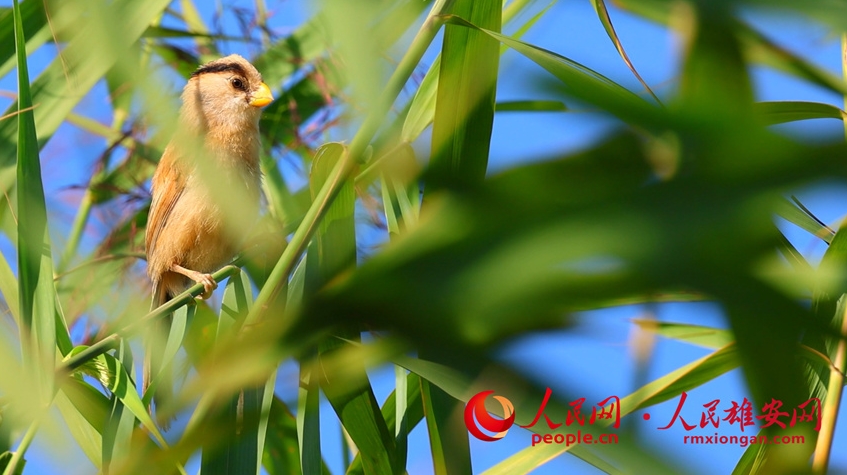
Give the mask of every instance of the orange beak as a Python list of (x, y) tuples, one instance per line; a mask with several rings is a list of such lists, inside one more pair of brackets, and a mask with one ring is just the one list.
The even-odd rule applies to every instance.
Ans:
[(273, 101), (273, 97), (269, 88), (265, 83), (261, 83), (257, 91), (255, 91), (249, 104), (254, 107), (263, 107), (269, 104)]

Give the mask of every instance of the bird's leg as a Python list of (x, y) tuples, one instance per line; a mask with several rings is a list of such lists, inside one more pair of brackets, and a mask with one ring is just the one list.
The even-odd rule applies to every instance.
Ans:
[(217, 283), (214, 279), (211, 274), (203, 273), (185, 268), (177, 264), (172, 264), (169, 270), (183, 275), (198, 283), (202, 284), (204, 288), (204, 293), (200, 295), (200, 299), (207, 299), (211, 296), (213, 291), (218, 287)]

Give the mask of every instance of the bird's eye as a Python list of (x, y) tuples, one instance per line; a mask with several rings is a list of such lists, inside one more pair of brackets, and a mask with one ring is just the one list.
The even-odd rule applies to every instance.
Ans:
[(246, 89), (244, 83), (241, 79), (237, 78), (233, 78), (231, 81), (231, 84), (235, 89), (242, 90), (242, 91)]

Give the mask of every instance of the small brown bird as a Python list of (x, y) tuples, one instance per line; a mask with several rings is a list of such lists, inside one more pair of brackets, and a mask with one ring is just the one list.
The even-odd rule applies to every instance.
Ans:
[[(217, 285), (210, 274), (230, 262), (258, 213), (261, 178), (259, 159), (260, 139), (258, 126), (261, 109), (273, 100), (270, 90), (255, 67), (239, 55), (231, 55), (200, 66), (191, 76), (182, 93), (182, 105), (174, 137), (166, 148), (152, 179), (152, 198), (145, 235), (148, 268), (147, 272), (153, 283), (153, 308), (158, 307), (196, 282), (204, 286), (203, 298), (208, 298)], [(160, 357), (160, 351), (150, 350), (145, 361), (144, 390), (151, 383), (150, 358)]]

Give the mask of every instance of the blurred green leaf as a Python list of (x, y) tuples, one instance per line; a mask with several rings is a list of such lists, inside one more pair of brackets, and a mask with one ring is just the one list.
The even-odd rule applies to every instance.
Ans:
[(842, 95), (847, 94), (847, 84), (828, 70), (822, 67), (818, 66), (786, 49), (771, 40), (764, 34), (743, 22), (738, 21), (734, 26), (745, 49), (745, 54), (751, 62), (756, 62), (786, 73)]
[(13, 319), (19, 327), (22, 323), (20, 317), (20, 313), (18, 301), (18, 281), (4, 255), (0, 254), (0, 293), (2, 293), (3, 299)]
[[(354, 223), (355, 201), (355, 193), (352, 183), (345, 183), (341, 187), (334, 202), (330, 206), (320, 224), (307, 253), (306, 294), (314, 293), (339, 273), (356, 265), (356, 244)], [(332, 178), (331, 173), (345, 153), (345, 147), (338, 143), (327, 143), (320, 148), (314, 160), (310, 176), (310, 188), (313, 200), (327, 181)]]
[(295, 30), (293, 34), (275, 43), (255, 58), (253, 62), (257, 69), (262, 72), (263, 79), (271, 86), (277, 85), (300, 69), (305, 64), (310, 63), (325, 54), (329, 45), (325, 23), (320, 16), (314, 16)]
[[(205, 475), (236, 475), (259, 474), (262, 461), (262, 452), (265, 446), (265, 434), (276, 375), (275, 372), (264, 386), (244, 388), (225, 404), (223, 425), (229, 432), (223, 439), (223, 445), (208, 445), (202, 449), (201, 472)], [(227, 338), (231, 338), (238, 333), (253, 301), (252, 288), (245, 272), (239, 272), (230, 277), (225, 290), (218, 323), (216, 340), (220, 342)]]
[(642, 78), (627, 55), (614, 27), (604, 0), (590, 0), (607, 34), (624, 62), (636, 78), (650, 95), (659, 103), (662, 103), (646, 82)]
[(298, 397), (297, 415), (296, 419), (297, 437), (299, 444), (299, 459), (303, 475), (322, 475), (324, 471), (324, 464), (321, 453), (319, 398), (319, 383), (316, 371), (305, 368), (301, 362)]
[(269, 423), (263, 453), (263, 466), (270, 475), (281, 475), (293, 473), (301, 473), (300, 461), (298, 455), (298, 449), (296, 419), (282, 400), (274, 396), (270, 410)]
[(254, 473), (259, 474), (258, 465), (260, 461), (257, 456), (260, 447), (264, 448), (264, 444), (258, 446), (259, 432), (259, 420), (261, 413), (263, 389), (249, 388), (234, 397), (229, 404), (225, 414), (228, 424), (224, 425), (229, 434), (217, 434), (225, 441), (222, 447), (209, 446), (204, 448), (201, 461), (201, 473), (205, 475), (245, 475)]
[[(29, 52), (33, 51), (50, 38), (44, 2), (26, 1), (19, 5), (22, 30)], [(0, 77), (4, 77), (17, 65), (15, 31), (15, 19), (13, 8), (2, 8), (0, 12)]]
[[(390, 433), (393, 429), (395, 439), (396, 457), (395, 467), (405, 469), (407, 461), (408, 443), (408, 433), (422, 418), (422, 405), (420, 401), (420, 382), (412, 372), (408, 374), (404, 368), (395, 365), (395, 389), (383, 406), (382, 413)], [(397, 237), (401, 231), (401, 226), (412, 226), (417, 223), (420, 211), (420, 188), (416, 183), (407, 186), (392, 174), (383, 173), (381, 177), (381, 188), (386, 221), (390, 239)], [(411, 394), (417, 395), (418, 400), (413, 402), (414, 406), (411, 414), (415, 419), (410, 421), (407, 417), (409, 390), (408, 379), (414, 376), (416, 384)], [(401, 154), (414, 161), (414, 152), (408, 143), (401, 143), (392, 153)], [(358, 454), (349, 466), (348, 475), (362, 472), (361, 456)], [(394, 428), (386, 415), (386, 410), (392, 402), (394, 406)]]
[[(425, 203), (434, 192), (446, 188), (460, 188), (474, 186), (482, 182), (487, 170), (493, 123), (500, 50), (498, 42), (477, 31), (453, 25), (446, 25), (444, 34), (433, 121), (431, 155), (426, 178)], [(459, 407), (460, 403), (438, 388), (422, 380), (421, 394), (424, 406), (434, 468), (436, 475), (472, 473), (468, 435)], [(464, 17), (484, 28), (499, 32), (502, 25), (502, 2), (498, 0), (458, 0), (451, 5), (450, 14)], [(443, 357), (439, 353), (422, 350), (422, 356)]]
[(150, 47), (165, 63), (183, 77), (188, 78), (197, 68), (201, 61), (197, 55), (175, 45), (156, 43)]
[[(404, 142), (413, 142), (433, 121), (435, 110), (437, 88), (440, 79), (441, 61), (441, 55), (438, 55), (430, 66), (420, 84), (417, 88), (414, 96), (410, 102), (409, 109), (405, 116), (400, 139)], [(517, 17), (532, 1), (523, 0), (510, 2), (503, 11), (502, 23), (507, 24)], [(538, 21), (549, 8), (549, 6), (520, 25), (514, 36), (519, 39)]]
[(273, 103), (266, 108), (262, 115), (260, 126), (263, 135), (273, 144), (279, 144), (294, 148), (301, 146), (302, 139), (299, 134), (298, 129), (305, 123), (311, 120), (315, 114), (330, 104), (331, 98), (327, 90), (322, 89), (317, 80), (316, 75), (312, 74), (305, 77), (296, 82), (280, 94)]
[[(99, 436), (103, 432), (104, 426), (109, 410), (109, 400), (103, 393), (99, 391), (90, 384), (75, 378), (68, 378), (63, 384), (61, 388), (61, 392), (64, 396), (66, 401), (73, 406), (75, 412), (74, 417), (81, 416), (85, 421)], [(92, 461), (96, 464), (100, 461), (99, 452), (98, 452)], [(99, 439), (95, 443), (99, 443)]]
[[(745, 22), (734, 18), (731, 28), (737, 35), (742, 44), (746, 56), (752, 62), (766, 65), (840, 94), (847, 94), (847, 84), (829, 71), (816, 65), (785, 48), (781, 47)], [(615, 0), (616, 5), (644, 17), (664, 25), (675, 26), (679, 24), (673, 16), (672, 2), (661, 0)], [(680, 12), (687, 12), (690, 8), (676, 9), (678, 18)], [(812, 4), (803, 4), (808, 9)], [(683, 5), (689, 6), (691, 1)], [(793, 2), (790, 6), (797, 6)], [(770, 2), (771, 8), (774, 3)]]
[[(333, 336), (319, 344), (319, 366), (321, 373), (321, 388), (337, 414), (340, 421), (360, 452), (367, 473), (390, 474), (400, 471), (401, 467), (395, 467), (395, 448), (371, 387), (362, 361), (348, 357), (337, 365), (328, 362), (345, 352), (346, 343)], [(307, 258), (305, 290), (307, 295), (314, 293), (339, 273), (351, 268), (356, 265), (355, 202), (355, 193), (352, 182), (341, 187), (335, 200), (327, 211), (309, 247)], [(331, 179), (332, 171), (346, 152), (341, 144), (326, 144), (320, 150), (313, 163), (310, 179), (310, 188), (314, 199), (327, 180)], [(339, 330), (342, 337), (358, 340), (359, 332), (356, 328)]]
[(268, 214), (272, 217), (279, 223), (292, 223), (303, 215), (308, 205), (302, 206), (297, 201), (285, 183), (283, 176), (275, 159), (268, 154), (262, 153), (260, 163), (264, 179), (262, 183), (263, 185), (264, 193), (268, 200)]
[[(322, 379), (322, 388), (347, 433), (358, 449), (363, 462), (365, 473), (388, 474), (403, 472), (405, 468), (396, 466), (396, 450), (393, 436), (389, 432), (362, 363), (348, 358), (342, 365), (326, 365), (335, 370), (328, 370)], [(333, 345), (328, 342), (321, 345), (321, 362), (344, 352), (344, 344)]]
[[(662, 282), (675, 286), (685, 282), (695, 290), (704, 290), (755, 325), (758, 321), (737, 290), (742, 289), (785, 330), (808, 318), (799, 304), (751, 279), (747, 262), (756, 262), (756, 256), (771, 255), (779, 235), (770, 219), (771, 199), (761, 199), (761, 192), (790, 182), (774, 178), (789, 169), (799, 184), (809, 170), (808, 157), (818, 157), (820, 164), (837, 162), (843, 147), (786, 151), (793, 159), (768, 153), (768, 160), (779, 160), (780, 172), (743, 173), (744, 179), (723, 178), (713, 171), (671, 183), (648, 184), (650, 172), (638, 140), (625, 136), (606, 140), (603, 146), (562, 160), (525, 166), (497, 175), (477, 189), (442, 197), (443, 203), (432, 205), (428, 218), (356, 270), (315, 297), (305, 309), (308, 321), (337, 322), (337, 315), (364, 321), (378, 328), (391, 328), (423, 345), (460, 348), (486, 347), (502, 337), (564, 321), (562, 314), (570, 308), (598, 308), (632, 294), (655, 295)], [(695, 387), (738, 365), (739, 359), (714, 359), (674, 384), (663, 400), (687, 386)], [(728, 290), (706, 274), (740, 282)], [(786, 358), (794, 359), (801, 349), (786, 345)], [(728, 239), (740, 248), (729, 253), (724, 245)], [(643, 218), (652, 224), (649, 233), (638, 224)], [(762, 331), (742, 328), (750, 338)], [(378, 296), (368, 293), (370, 287), (382, 289)], [(758, 390), (767, 395), (769, 385), (761, 385)], [(770, 383), (778, 395), (783, 387)], [(712, 228), (719, 218), (725, 227)], [(630, 273), (634, 267), (649, 274)], [(547, 227), (562, 218), (561, 226)], [(693, 262), (681, 257), (698, 255)], [(588, 256), (604, 256), (597, 260), (586, 260)]]
[(510, 47), (541, 66), (564, 84), (566, 92), (595, 104), (625, 120), (643, 124), (663, 123), (665, 120), (661, 111), (630, 91), (600, 74), (582, 65), (557, 54), (473, 24), (457, 16), (450, 16), (449, 22), (482, 32)]
[[(688, 29), (686, 55), (683, 70), (679, 106), (696, 115), (695, 122), (704, 126), (699, 138), (684, 143), (688, 156), (695, 157), (698, 163), (714, 162), (717, 155), (742, 157), (746, 146), (764, 139), (754, 138), (760, 131), (752, 122), (753, 89), (730, 7), (724, 4), (699, 4), (685, 18)], [(761, 406), (774, 397), (791, 407), (804, 402), (803, 378), (798, 342), (809, 322), (808, 311), (798, 302), (747, 272), (737, 272), (738, 266), (746, 267), (756, 253), (750, 252), (716, 265), (714, 273), (727, 272), (726, 279), (716, 279), (710, 276), (692, 276), (692, 280), (720, 301), (729, 320), (754, 401)], [(763, 243), (770, 242), (770, 246), (776, 247), (781, 236), (772, 224), (763, 221), (756, 232)], [(704, 144), (727, 132), (730, 124), (739, 133), (745, 130), (746, 138), (732, 138), (714, 150)], [(776, 353), (770, 351), (777, 344), (783, 351)], [(720, 251), (716, 248), (712, 254), (719, 260)], [(766, 151), (766, 146), (759, 143), (758, 151)]]
[[(56, 58), (32, 84), (32, 104), (36, 104), (33, 113), (38, 132), (38, 140), (33, 140), (30, 147), (42, 147), (77, 103), (111, 67), (125, 51), (140, 37), (152, 20), (168, 4), (168, 0), (127, 0), (119, 2), (107, 2), (100, 5), (96, 2), (86, 3), (85, 14), (73, 8), (64, 8), (59, 11), (62, 17), (53, 19), (56, 23), (67, 24), (74, 23), (77, 32), (63, 49), (61, 56)], [(14, 162), (12, 152), (18, 147), (17, 128), (14, 121), (0, 121), (0, 170), (11, 167)], [(1, 173), (0, 188), (8, 191), (13, 184), (11, 178)], [(97, 45), (108, 45), (108, 48), (100, 48), (100, 54), (93, 55), (89, 52)], [(15, 102), (6, 113), (16, 111), (19, 105)]]
[[(500, 462), (482, 473), (484, 475), (509, 475), (528, 474), (547, 462), (551, 460), (549, 453), (538, 451), (532, 451), (522, 450)], [(578, 447), (574, 447), (568, 452), (575, 455), (579, 451), (579, 457), (591, 465), (605, 473), (614, 475), (628, 473), (623, 471), (585, 450), (582, 450)]]
[(759, 102), (754, 105), (754, 111), (759, 115), (766, 124), (770, 125), (805, 120), (830, 118), (835, 119), (844, 120), (845, 112), (839, 108), (829, 104), (813, 102), (799, 101), (780, 101), (776, 102)]
[[(116, 396), (122, 401), (124, 406), (137, 418), (149, 433), (163, 446), (167, 445), (164, 439), (148, 413), (132, 381), (121, 362), (111, 355), (103, 354), (82, 365), (79, 370), (93, 377), (99, 381)], [(75, 347), (67, 358), (71, 358), (89, 347), (83, 345)]]
[(815, 272), (814, 271), (810, 263), (805, 258), (784, 235), (777, 247), (780, 252), (794, 270), (798, 273), (810, 275)]
[[(613, 290), (617, 297), (646, 290), (644, 281), (628, 275), (626, 270), (612, 263), (607, 266), (598, 261), (598, 271), (592, 272), (592, 263), (579, 264), (590, 256), (637, 252), (651, 241), (620, 240), (614, 236), (637, 236), (641, 232), (638, 223), (617, 216), (624, 222), (594, 221), (595, 211), (577, 212), (580, 206), (619, 198), (641, 187), (651, 173), (635, 139), (621, 137), (593, 150), (561, 160), (525, 166), (494, 177), (473, 195), (432, 197), (429, 217), (350, 275), (317, 295), (307, 313), (311, 321), (336, 321), (336, 315), (360, 319), (378, 327), (396, 328), (420, 341), (438, 341), (445, 345), (485, 345), (525, 330), (560, 326), (566, 322), (562, 311), (571, 306), (596, 305), (603, 299), (597, 293)], [(621, 235), (623, 222), (635, 228)], [(377, 294), (367, 290), (381, 288)]]
[[(7, 472), (9, 464), (13, 458), (13, 453), (9, 452), (3, 452), (0, 456), (0, 469), (2, 469), (4, 474)], [(13, 471), (9, 472), (9, 475), (23, 475), (23, 470), (26, 464), (26, 460), (21, 460), (16, 466)]]
[[(131, 409), (127, 408), (123, 401), (118, 394), (112, 393), (106, 409), (107, 413), (102, 431), (102, 446), (101, 464), (106, 472), (114, 464), (119, 467), (130, 457), (132, 449), (132, 440), (136, 425), (136, 418)], [(114, 356), (127, 372), (131, 372), (133, 367), (133, 358), (127, 341), (123, 340), (119, 344)]]
[(408, 142), (414, 141), (432, 122), (435, 114), (436, 98), (440, 76), (441, 62), (441, 58), (439, 55), (433, 62), (417, 89), (411, 103), (409, 111), (406, 115), (401, 135), (401, 140)]
[[(445, 186), (459, 186), (479, 183), (484, 177), (486, 172), (492, 131), (499, 60), (499, 43), (478, 31), (447, 24), (444, 35), (433, 123), (432, 150), (427, 180), (427, 193)], [(468, 1), (458, 0), (453, 5), (449, 13), (467, 18), (485, 28), (499, 32), (502, 24), (501, 1)]]
[(457, 410), (460, 404), (436, 386), (422, 379), (421, 384), (421, 395), (427, 426), (434, 469), (435, 473), (441, 475), (451, 473), (472, 473), (468, 435), (462, 416), (462, 411)]
[(239, 332), (245, 316), (252, 304), (253, 297), (251, 284), (247, 276), (244, 272), (238, 272), (229, 278), (225, 289), (216, 331), (216, 341), (222, 341), (226, 338), (230, 338)]
[(201, 64), (208, 62), (222, 56), (218, 51), (214, 43), (208, 35), (209, 31), (194, 4), (193, 0), (180, 0), (180, 4), (182, 12), (182, 18), (188, 28), (193, 32), (198, 33), (194, 38), (197, 50), (201, 53), (199, 59)]
[[(825, 473), (832, 464), (832, 457), (834, 453), (837, 415), (842, 404), (847, 365), (847, 341), (845, 335), (847, 331), (847, 294), (842, 280), (841, 288), (825, 284), (813, 294), (812, 304), (816, 315), (824, 324), (829, 323), (832, 334), (824, 336), (822, 341), (814, 335), (805, 335), (806, 348), (820, 359), (809, 359), (806, 375), (811, 389), (810, 394), (817, 399), (822, 413), (833, 415), (818, 421), (818, 425), (810, 437), (815, 441), (814, 456), (812, 462), (813, 473)], [(847, 259), (847, 247), (842, 226), (836, 234), (821, 262), (820, 271), (825, 275), (835, 269), (842, 269)], [(840, 292), (833, 315), (828, 313), (833, 308), (831, 302), (833, 289), (836, 296)], [(847, 36), (842, 36), (842, 54), (847, 53)], [(842, 57), (843, 67), (847, 69), (847, 57)]]
[(496, 112), (563, 112), (568, 110), (567, 106), (563, 103), (559, 101), (530, 100), (532, 101), (517, 101), (497, 102), (495, 106)]
[[(54, 401), (75, 441), (85, 454), (99, 471), (102, 467), (102, 439), (103, 423), (106, 419), (108, 408), (108, 400), (93, 388), (83, 382), (70, 382), (58, 392)], [(86, 413), (79, 407), (85, 403), (89, 409), (88, 414), (95, 411), (98, 413), (96, 419), (85, 417)], [(77, 400), (71, 399), (67, 393), (68, 386), (75, 384), (86, 388), (73, 388)]]
[(779, 216), (803, 229), (826, 242), (830, 244), (834, 236), (835, 232), (815, 217), (804, 207), (797, 202), (793, 203), (786, 200), (780, 200), (776, 211)]
[[(187, 322), (193, 318), (196, 311), (196, 306), (188, 305), (180, 308), (167, 318), (164, 328), (159, 328), (155, 325), (153, 331), (158, 333), (159, 330), (164, 330), (161, 335), (157, 334), (151, 335), (151, 339), (166, 337), (165, 342), (156, 342), (152, 347), (157, 354), (150, 356), (154, 362), (151, 369), (150, 381), (143, 396), (144, 405), (148, 407), (155, 397), (159, 396), (163, 393), (169, 395), (174, 391), (173, 384), (173, 376), (177, 365), (176, 358), (185, 336)], [(156, 401), (166, 404), (170, 403), (169, 396)], [(160, 414), (168, 409), (164, 407), (156, 407)]]
[(637, 319), (632, 321), (644, 331), (652, 332), (665, 337), (712, 349), (718, 349), (727, 345), (733, 342), (734, 338), (731, 332), (727, 330), (697, 325), (663, 322), (658, 322), (654, 320), (647, 320)]
[[(417, 223), (420, 213), (420, 203), (421, 191), (420, 186), (416, 181), (406, 184), (403, 179), (403, 175), (416, 164), (414, 151), (408, 143), (400, 143), (384, 160), (394, 163), (400, 171), (392, 169), (390, 165), (385, 165), (388, 169), (381, 174), (381, 188), (384, 210), (390, 239), (399, 235), (404, 228), (412, 226)], [(369, 173), (365, 171), (362, 175)]]
[(753, 102), (753, 92), (739, 40), (727, 5), (716, 3), (712, 4), (698, 4), (681, 16), (680, 22), (683, 23), (683, 40), (686, 45), (686, 49), (680, 82), (679, 107), (690, 112), (695, 112), (697, 119), (703, 123), (709, 123), (726, 119), (741, 124), (746, 119)]
[(144, 38), (200, 38), (206, 40), (242, 41), (243, 41), (243, 38), (232, 36), (217, 35), (195, 31), (188, 31), (175, 28), (171, 28), (159, 26), (149, 26), (142, 36)]
[[(271, 410), (272, 405), (275, 398), (274, 393), (277, 377), (277, 371), (274, 371), (265, 384), (263, 388), (254, 388), (245, 395), (245, 400), (249, 397), (249, 401), (254, 401), (255, 405), (252, 409), (256, 412), (254, 417), (257, 419), (256, 432), (256, 444), (253, 448), (256, 454), (255, 463), (255, 470), (257, 475), (261, 474), (264, 452), (266, 445), (267, 431), (270, 424)], [(255, 434), (248, 434), (249, 437)]]
[(809, 334), (804, 336), (803, 343), (812, 349), (824, 355), (830, 361), (811, 364), (807, 371), (809, 391), (812, 397), (818, 397), (823, 401), (827, 394), (827, 387), (830, 377), (829, 371), (833, 361), (838, 361), (837, 348), (839, 340), (836, 336), (840, 334), (844, 313), (847, 309), (847, 300), (845, 296), (847, 292), (847, 276), (844, 271), (847, 260), (847, 234), (842, 226), (835, 235), (822, 259), (818, 268), (818, 274), (821, 276), (812, 296), (812, 305), (815, 317), (819, 322), (832, 330), (832, 335)]
[[(42, 404), (47, 404), (52, 398), (54, 391), (53, 371), (55, 367), (57, 332), (65, 329), (56, 325), (55, 292), (53, 280), (53, 267), (45, 201), (32, 107), (32, 96), (29, 82), (23, 25), (20, 8), (16, 0), (14, 4), (14, 33), (16, 48), (18, 78), (17, 153), (17, 216), (19, 216), (17, 233), (18, 253), (18, 299), (20, 307), (20, 339), (27, 372), (36, 376), (38, 393), (32, 396)], [(1, 126), (14, 121), (0, 122)], [(17, 460), (13, 459), (12, 471)], [(27, 450), (25, 446), (18, 451)]]
[(408, 392), (409, 394), (407, 371), (403, 368), (395, 365), (395, 388), (394, 392), (395, 412), (395, 426), (394, 430), (396, 453), (396, 467), (400, 467), (405, 470), (407, 458), (409, 426), (410, 422), (407, 418), (408, 404)]
[[(421, 399), (421, 392), (420, 379), (416, 373), (410, 372), (405, 375), (407, 392), (405, 404), (397, 404), (398, 393), (396, 390), (389, 395), (382, 407), (382, 414), (386, 422), (389, 432), (402, 431), (397, 437), (398, 451), (402, 445), (403, 430), (410, 432), (423, 418), (423, 405)], [(361, 457), (358, 453), (347, 469), (347, 475), (360, 475), (364, 473)], [(397, 416), (400, 412), (399, 409), (404, 407), (403, 418), (398, 422)], [(405, 429), (401, 428), (405, 424)]]
[[(269, 421), (263, 456), (263, 465), (269, 475), (282, 475), (302, 473), (298, 453), (297, 427), (296, 419), (282, 400), (274, 396), (270, 410)], [(321, 475), (329, 475), (330, 471), (325, 464), (322, 464)]]

